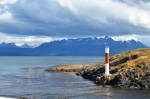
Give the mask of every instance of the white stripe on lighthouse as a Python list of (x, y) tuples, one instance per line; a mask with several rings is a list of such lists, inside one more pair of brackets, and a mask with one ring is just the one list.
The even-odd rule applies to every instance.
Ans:
[(105, 74), (109, 74), (109, 47), (107, 45), (105, 48)]
[(109, 46), (106, 46), (105, 49), (105, 53), (109, 53)]

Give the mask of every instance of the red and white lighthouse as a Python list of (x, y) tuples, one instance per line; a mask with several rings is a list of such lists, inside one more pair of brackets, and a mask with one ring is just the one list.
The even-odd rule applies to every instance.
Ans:
[(109, 46), (106, 46), (105, 49), (105, 74), (109, 74)]

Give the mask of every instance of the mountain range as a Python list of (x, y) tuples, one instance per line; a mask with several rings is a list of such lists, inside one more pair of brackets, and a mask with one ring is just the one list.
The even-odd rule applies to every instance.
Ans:
[(25, 44), (19, 47), (20, 46), (17, 46), (13, 43), (4, 43), (0, 44), (0, 55), (3, 56), (40, 56), (44, 56), (42, 55), (48, 56), (46, 55), (53, 56), (103, 56), (104, 54), (105, 45), (110, 47), (110, 54), (112, 55), (120, 53), (128, 50), (132, 50), (138, 48), (146, 48), (148, 47), (138, 41), (133, 40), (125, 41), (116, 41), (114, 40), (110, 37), (107, 36), (103, 38), (96, 38), (98, 37), (92, 38), (85, 38), (67, 39), (59, 40), (51, 42), (41, 44), (41, 45), (35, 48), (30, 47), (29, 45)]

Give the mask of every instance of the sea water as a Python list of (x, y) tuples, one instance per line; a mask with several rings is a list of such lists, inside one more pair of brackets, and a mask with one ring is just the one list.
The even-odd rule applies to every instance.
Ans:
[(48, 68), (62, 65), (75, 64), (90, 64), (104, 61), (104, 57), (99, 57), (79, 56), (81, 57), (75, 56), (74, 57), (68, 56), (6, 56), (4, 57), (0, 57), (0, 97), (4, 97), (17, 98), (25, 97), (31, 99), (53, 99), (51, 98), (58, 99), (133, 99), (133, 98), (137, 99), (141, 99), (141, 98), (145, 99), (150, 97), (150, 90), (128, 89), (115, 87), (107, 86), (98, 86), (96, 85), (91, 81), (84, 79), (80, 76), (76, 76), (75, 73), (67, 73), (63, 72), (55, 73), (43, 71)]

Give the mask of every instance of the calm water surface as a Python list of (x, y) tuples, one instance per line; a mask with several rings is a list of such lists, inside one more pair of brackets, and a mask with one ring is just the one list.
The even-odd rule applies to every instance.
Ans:
[(77, 76), (73, 73), (53, 73), (45, 72), (44, 69), (51, 67), (60, 65), (75, 64), (87, 64), (99, 62), (104, 61), (104, 57), (66, 57), (68, 56), (62, 57), (54, 57), (50, 56), (42, 57), (44, 56), (36, 57), (26, 57), (21, 57), (17, 56), (19, 57), (0, 57), (0, 96), (7, 97), (12, 97), (17, 98), (22, 97), (26, 97), (30, 99), (49, 99), (53, 98), (58, 99), (143, 99), (149, 99), (150, 95), (150, 90), (138, 90), (132, 89), (114, 88), (107, 86), (97, 86), (91, 81), (84, 79), (81, 77)]

